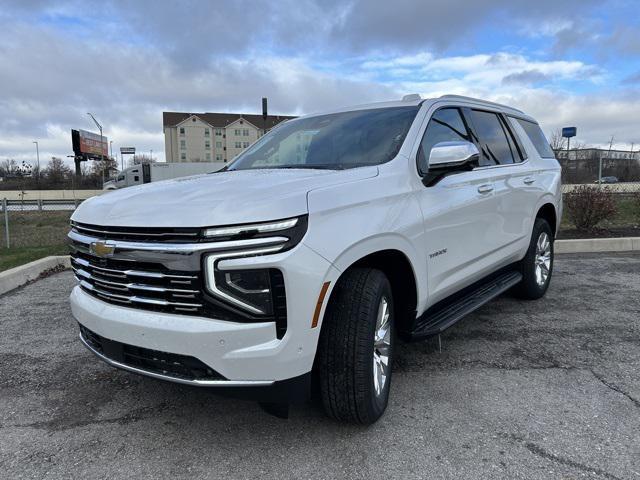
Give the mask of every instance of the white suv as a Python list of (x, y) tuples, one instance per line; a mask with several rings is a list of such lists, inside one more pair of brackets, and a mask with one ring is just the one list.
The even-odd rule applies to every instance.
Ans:
[(276, 414), (285, 415), (288, 403), (306, 399), (315, 384), (328, 414), (340, 420), (368, 424), (382, 416), (388, 402), (396, 338), (421, 339), (438, 334), (468, 313), (510, 288), (528, 300), (544, 296), (553, 269), (553, 243), (561, 215), (560, 167), (536, 121), (519, 110), (480, 100), (450, 95), (428, 100), (412, 94), (401, 101), (348, 108), (287, 121), (260, 139), (221, 172), (144, 185), (107, 193), (84, 202), (73, 215), (70, 236), (73, 268), (79, 284), (71, 294), (72, 311), (80, 326), (80, 339), (96, 355), (113, 366), (160, 379), (201, 386), (259, 400)]

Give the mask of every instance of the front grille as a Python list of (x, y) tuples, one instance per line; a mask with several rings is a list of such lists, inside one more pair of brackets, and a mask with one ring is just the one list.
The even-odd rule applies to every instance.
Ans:
[(201, 314), (203, 310), (200, 276), (194, 272), (180, 272), (168, 271), (158, 264), (108, 259), (100, 259), (75, 251), (71, 257), (71, 264), (82, 289), (91, 295), (111, 303), (171, 313)]
[(81, 334), (86, 343), (93, 349), (105, 357), (121, 364), (149, 372), (186, 380), (226, 380), (224, 377), (196, 358), (189, 356), (158, 351), (130, 345), (105, 338), (80, 325)]
[(120, 240), (144, 242), (169, 242), (173, 243), (202, 241), (201, 229), (197, 228), (170, 228), (148, 227), (120, 227), (102, 226), (80, 223), (72, 221), (71, 225), (78, 233), (94, 237), (105, 238), (116, 240)]

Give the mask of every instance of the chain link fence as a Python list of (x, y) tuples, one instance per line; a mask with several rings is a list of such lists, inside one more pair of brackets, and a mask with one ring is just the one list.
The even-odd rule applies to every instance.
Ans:
[(46, 256), (66, 254), (68, 250), (66, 236), (69, 230), (70, 216), (82, 200), (12, 200), (2, 199), (0, 206), (0, 223), (2, 230), (0, 237), (0, 271)]

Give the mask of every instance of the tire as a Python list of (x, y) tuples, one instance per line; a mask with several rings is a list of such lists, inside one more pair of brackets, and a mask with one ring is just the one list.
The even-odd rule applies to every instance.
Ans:
[[(388, 404), (395, 337), (393, 300), (389, 281), (381, 271), (369, 268), (354, 268), (344, 273), (333, 290), (325, 315), (320, 337), (318, 371), (321, 397), (326, 413), (336, 420), (365, 425), (372, 424), (383, 414)], [(384, 308), (382, 301), (386, 301), (387, 313), (386, 329), (380, 329), (377, 333), (388, 332), (376, 341), (376, 329), (382, 322), (377, 319)], [(376, 351), (378, 360), (384, 359), (383, 352), (387, 353), (386, 375), (384, 379), (374, 373), (377, 364), (383, 366), (383, 362), (376, 362)]]
[[(515, 287), (515, 293), (521, 298), (534, 300), (542, 297), (547, 291), (551, 278), (553, 270), (554, 252), (554, 237), (550, 226), (547, 221), (541, 218), (536, 218), (529, 247), (525, 256), (520, 263), (520, 267), (523, 277), (522, 282)], [(544, 242), (545, 237), (548, 243), (548, 247), (541, 252), (539, 249), (539, 242)], [(548, 262), (543, 261), (545, 257), (548, 257)]]

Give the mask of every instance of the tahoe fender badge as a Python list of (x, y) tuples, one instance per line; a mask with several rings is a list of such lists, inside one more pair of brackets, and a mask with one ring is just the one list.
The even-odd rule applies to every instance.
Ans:
[(99, 242), (92, 242), (90, 245), (90, 253), (94, 255), (102, 258), (112, 256), (115, 250), (115, 245), (106, 243), (107, 242), (103, 242), (97, 241)]
[(447, 252), (447, 248), (445, 248), (440, 250), (439, 250), (428, 255), (430, 259), (444, 254)]

